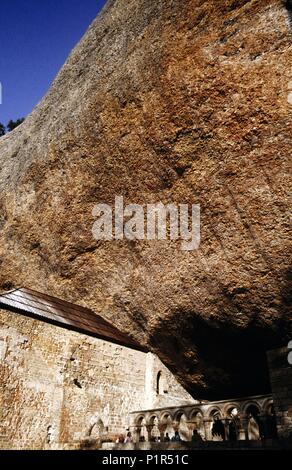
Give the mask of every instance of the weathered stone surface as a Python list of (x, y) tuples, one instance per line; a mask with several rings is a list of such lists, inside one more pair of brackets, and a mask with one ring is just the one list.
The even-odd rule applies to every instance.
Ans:
[[(13, 449), (27, 449), (78, 448), (88, 441), (117, 436), (125, 432), (130, 423), (130, 413), (137, 410), (170, 405), (193, 403), (192, 399), (156, 356), (70, 331), (13, 313), (0, 310), (0, 448)], [(159, 371), (167, 384), (167, 393), (156, 394), (156, 378)]]
[[(183, 0), (118, 0), (110, 2), (71, 55), (45, 98), (20, 127), (0, 140), (0, 209), (1, 289), (23, 284), (90, 307), (156, 350), (188, 388), (197, 396), (218, 398), (235, 395), (265, 392), (268, 387), (264, 351), (285, 342), (291, 335), (291, 317), (288, 312), (289, 298), (288, 194), (291, 147), (291, 89), (292, 71), (291, 25), (288, 11), (282, 0)], [(202, 212), (202, 239), (199, 252), (182, 252), (177, 242), (96, 242), (92, 237), (92, 209), (97, 202), (112, 203), (115, 195), (124, 195), (126, 202), (140, 203), (159, 202), (200, 203)]]

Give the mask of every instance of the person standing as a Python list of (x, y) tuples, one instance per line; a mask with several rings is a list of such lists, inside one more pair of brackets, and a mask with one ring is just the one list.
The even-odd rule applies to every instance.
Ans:
[(171, 440), (174, 441), (178, 442), (181, 441), (181, 437), (180, 436), (179, 431), (175, 431), (175, 435), (173, 436)]
[(164, 442), (169, 442), (170, 440), (169, 434), (168, 431), (165, 435), (164, 440)]
[(132, 443), (133, 441), (133, 440), (131, 432), (128, 432), (126, 437), (124, 443)]

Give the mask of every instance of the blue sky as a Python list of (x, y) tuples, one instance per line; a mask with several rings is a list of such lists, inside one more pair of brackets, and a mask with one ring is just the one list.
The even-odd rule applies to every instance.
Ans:
[(0, 81), (2, 85), (2, 104), (0, 104), (0, 122), (7, 124), (8, 120), (26, 116), (46, 93), (50, 85), (71, 51), (83, 35), (92, 21), (106, 2), (106, 0), (1, 0), (0, 9)]

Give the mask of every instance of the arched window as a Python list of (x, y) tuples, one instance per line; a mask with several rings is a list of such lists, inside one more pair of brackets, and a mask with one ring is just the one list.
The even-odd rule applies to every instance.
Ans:
[(88, 434), (90, 437), (99, 438), (101, 437), (105, 430), (103, 422), (100, 418), (96, 421), (90, 426)]
[(159, 395), (168, 394), (168, 388), (167, 379), (164, 373), (160, 370), (157, 374), (156, 379), (156, 394)]
[(156, 392), (158, 395), (162, 394), (162, 371), (160, 371), (157, 373), (156, 388)]

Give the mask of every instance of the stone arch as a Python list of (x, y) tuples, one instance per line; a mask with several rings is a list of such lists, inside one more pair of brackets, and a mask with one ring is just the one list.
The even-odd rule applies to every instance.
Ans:
[(135, 421), (135, 426), (136, 440), (139, 442), (143, 442), (147, 440), (147, 428), (146, 419), (145, 415), (142, 414), (137, 417)]
[(151, 425), (150, 426), (154, 424), (154, 421), (157, 421), (155, 420), (159, 421), (159, 416), (156, 414), (154, 413), (150, 415), (147, 420), (147, 425)]
[(189, 416), (191, 427), (192, 432), (195, 430), (199, 433), (202, 438), (205, 439), (205, 432), (204, 419), (204, 415), (201, 409), (199, 408), (195, 408), (190, 411)]
[(234, 402), (230, 402), (230, 403), (225, 404), (222, 411), (223, 417), (227, 418), (231, 418), (231, 414), (232, 410), (236, 409), (237, 410), (237, 414), (239, 415), (241, 410), (240, 411), (240, 406), (238, 403)]
[(159, 426), (160, 422), (157, 414), (152, 414), (148, 420), (148, 421), (147, 425), (150, 432), (149, 433), (149, 437), (151, 441), (154, 441), (160, 437), (160, 433)]
[[(225, 440), (225, 427), (222, 420), (223, 418), (223, 414), (221, 408), (218, 406), (214, 406), (209, 410), (208, 415), (208, 420), (209, 422), (207, 430), (207, 439), (214, 440)], [(220, 426), (220, 429), (216, 429), (219, 428)]]
[(261, 406), (256, 402), (249, 402), (244, 406), (245, 414), (247, 421), (247, 435), (249, 440), (260, 440), (261, 438), (261, 420), (260, 422)]
[(175, 412), (174, 414), (173, 410), (169, 409), (163, 409), (159, 415), (159, 419), (161, 423), (162, 423), (165, 417), (166, 416), (170, 416), (173, 421), (174, 419)]
[(156, 394), (159, 395), (161, 394), (161, 389), (162, 375), (162, 371), (160, 371), (162, 370), (158, 371), (156, 378)]
[(261, 405), (255, 400), (251, 400), (244, 403), (242, 407), (242, 412), (244, 416), (247, 416), (247, 410), (251, 407), (249, 406), (254, 406), (258, 408), (259, 412), (261, 409)]
[[(173, 437), (174, 433), (174, 431), (173, 418), (170, 412), (166, 411), (160, 416), (160, 428), (162, 435), (163, 439), (164, 438), (166, 437), (171, 439)], [(167, 433), (167, 437), (166, 435)]]
[(226, 437), (231, 441), (237, 441), (240, 437), (241, 424), (240, 415), (240, 407), (238, 403), (227, 403), (224, 408), (224, 412), (226, 432)]
[(261, 410), (262, 414), (269, 415), (275, 414), (274, 413), (274, 403), (272, 398), (268, 399), (266, 399), (262, 405)]
[(135, 426), (139, 425), (139, 423), (143, 420), (145, 420), (146, 423), (146, 417), (145, 415), (141, 413), (142, 414), (140, 414), (136, 417), (135, 418), (134, 424)]
[(159, 370), (156, 376), (156, 394), (159, 395), (167, 394), (168, 392), (168, 387), (165, 375), (163, 371), (161, 370)]
[(275, 412), (274, 403), (272, 398), (268, 398), (262, 403), (261, 418), (261, 435), (266, 439), (278, 439), (277, 420), (276, 414)]
[(216, 407), (218, 406), (214, 407), (213, 407), (209, 410), (207, 415), (209, 419), (213, 419), (215, 415), (219, 414), (220, 418), (224, 417), (222, 416), (222, 412), (220, 408), (221, 407)]
[(92, 423), (88, 431), (88, 436), (95, 439), (100, 439), (100, 437), (104, 434), (105, 428), (103, 421), (99, 418), (94, 422)]
[(189, 435), (190, 433), (188, 423), (188, 417), (184, 409), (180, 409), (175, 412), (174, 418), (175, 424), (174, 422), (175, 431), (178, 431), (182, 440), (187, 441), (185, 440), (189, 440)]
[(185, 410), (181, 408), (177, 409), (174, 413), (173, 417), (174, 421), (179, 422), (182, 415), (186, 415), (184, 416), (188, 417), (187, 414), (186, 410)]
[(197, 414), (201, 414), (203, 418), (205, 417), (203, 412), (201, 408), (197, 407), (193, 408), (189, 411), (189, 416), (190, 422)]
[(192, 417), (198, 413), (201, 413), (203, 417), (204, 414), (202, 408), (201, 408), (197, 406), (194, 406), (196, 407), (190, 409), (189, 412), (189, 416), (191, 420), (192, 418)]

